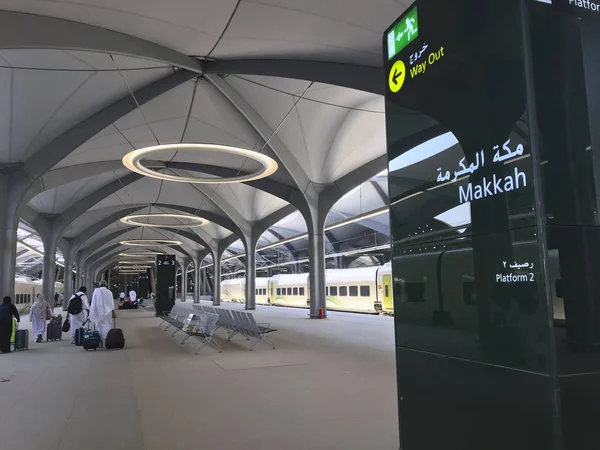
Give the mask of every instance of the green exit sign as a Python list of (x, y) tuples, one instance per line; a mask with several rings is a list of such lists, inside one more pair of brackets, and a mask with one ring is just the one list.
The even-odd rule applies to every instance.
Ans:
[(390, 60), (394, 57), (418, 36), (418, 24), (417, 7), (415, 6), (399, 21), (394, 26), (387, 34), (387, 40), (388, 60)]

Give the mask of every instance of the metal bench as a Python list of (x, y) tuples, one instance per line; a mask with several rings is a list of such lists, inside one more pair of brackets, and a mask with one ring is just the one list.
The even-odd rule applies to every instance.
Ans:
[(218, 314), (217, 328), (222, 328), (228, 332), (227, 339), (230, 341), (235, 335), (240, 334), (250, 340), (256, 340), (249, 349), (252, 350), (261, 341), (268, 342), (275, 349), (275, 345), (267, 335), (278, 330), (271, 328), (270, 323), (257, 323), (254, 317), (251, 313), (227, 309), (222, 309), (206, 306), (198, 305), (194, 305), (194, 309), (198, 311), (208, 312)]
[(176, 333), (181, 332), (185, 333), (186, 337), (180, 342), (182, 344), (191, 337), (197, 337), (201, 338), (201, 342), (195, 350), (195, 355), (205, 345), (209, 343), (215, 347), (220, 353), (222, 350), (220, 346), (213, 338), (214, 333), (217, 327), (218, 315), (206, 312), (199, 312), (195, 314), (196, 317), (189, 323), (185, 322), (191, 312), (185, 308), (181, 308), (176, 305), (170, 311), (160, 318), (164, 321), (159, 324), (159, 328), (162, 323), (167, 323), (165, 331), (173, 326), (174, 330), (171, 336), (175, 336)]

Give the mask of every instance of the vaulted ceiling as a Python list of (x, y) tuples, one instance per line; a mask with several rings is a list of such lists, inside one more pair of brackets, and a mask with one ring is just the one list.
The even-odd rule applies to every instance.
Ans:
[[(182, 257), (229, 238), (232, 244), (247, 225), (263, 221), (271, 231), (262, 235), (261, 246), (306, 231), (306, 224), (301, 213), (281, 221), (298, 207), (293, 195), (335, 187), (340, 197), (386, 168), (381, 43), (383, 30), (408, 7), (404, 2), (388, 0), (307, 0), (299, 3), (288, 0), (239, 1), (233, 0), (165, 1), (102, 0), (46, 1), (30, 0), (0, 1), (0, 84), (6, 100), (0, 103), (0, 165), (22, 165), (36, 181), (25, 197), (26, 207), (22, 218), (34, 226), (37, 220), (59, 217), (69, 218), (62, 235), (67, 241), (81, 238), (82, 249), (91, 255), (122, 250), (117, 244), (124, 239), (181, 239)], [(191, 184), (162, 181), (132, 173), (120, 162), (128, 152), (154, 144), (209, 143), (240, 147), (266, 154), (277, 161), (280, 169), (266, 180), (241, 184)], [(163, 172), (191, 175), (224, 176), (258, 169), (256, 162), (218, 152), (195, 153), (183, 150), (162, 152), (157, 158), (164, 163)], [(130, 213), (166, 212), (196, 214), (211, 220), (208, 226), (183, 231), (132, 227), (121, 223), (120, 217)], [(340, 201), (332, 211), (328, 224), (386, 205), (385, 174)], [(388, 219), (372, 218), (370, 228), (384, 234)]]

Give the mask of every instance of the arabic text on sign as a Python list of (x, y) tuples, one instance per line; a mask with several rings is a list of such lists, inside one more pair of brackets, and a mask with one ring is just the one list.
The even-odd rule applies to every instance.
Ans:
[(411, 78), (414, 78), (425, 73), (428, 67), (434, 64), (438, 61), (445, 56), (444, 47), (440, 47), (440, 48), (437, 52), (433, 52), (428, 55), (427, 59), (420, 63), (410, 69)]

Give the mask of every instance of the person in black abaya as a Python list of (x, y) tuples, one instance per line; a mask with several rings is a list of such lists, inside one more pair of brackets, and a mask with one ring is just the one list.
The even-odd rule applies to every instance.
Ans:
[(0, 353), (9, 353), (11, 345), (10, 341), (12, 333), (12, 320), (13, 316), (20, 323), (20, 317), (15, 305), (12, 304), (10, 296), (5, 296), (2, 305), (0, 305)]

